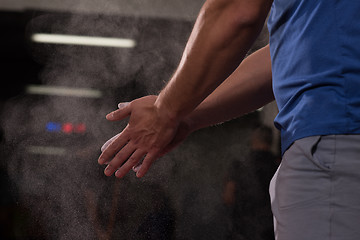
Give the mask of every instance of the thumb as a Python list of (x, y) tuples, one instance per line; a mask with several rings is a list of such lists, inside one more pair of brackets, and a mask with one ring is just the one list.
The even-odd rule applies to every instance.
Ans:
[(121, 120), (125, 118), (130, 115), (131, 111), (130, 103), (129, 102), (125, 102), (123, 103), (119, 103), (118, 105), (119, 109), (112, 112), (106, 115), (106, 119), (110, 121), (116, 121)]

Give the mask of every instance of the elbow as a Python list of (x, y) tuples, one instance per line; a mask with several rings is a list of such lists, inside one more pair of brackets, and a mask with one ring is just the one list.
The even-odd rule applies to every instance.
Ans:
[(260, 26), (262, 27), (272, 4), (264, 5), (263, 1), (256, 1), (234, 0), (218, 0), (216, 1), (208, 1), (209, 3), (204, 5), (204, 9), (206, 13), (211, 13), (208, 15), (216, 16), (220, 19), (227, 21), (227, 24), (235, 29), (251, 27), (252, 28)]
[(230, 24), (236, 29), (252, 28), (253, 29), (262, 28), (266, 19), (268, 13), (267, 9), (266, 9), (259, 7), (250, 7), (252, 6), (245, 7), (241, 5), (236, 8), (230, 9), (228, 15), (229, 13), (231, 17), (232, 16)]

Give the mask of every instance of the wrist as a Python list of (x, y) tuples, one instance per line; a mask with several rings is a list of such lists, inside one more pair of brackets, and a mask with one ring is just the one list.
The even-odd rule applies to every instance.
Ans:
[(161, 93), (160, 93), (155, 102), (154, 105), (157, 110), (159, 115), (167, 119), (168, 119), (168, 121), (176, 123), (180, 122), (182, 119), (182, 117), (180, 115), (170, 103), (165, 99), (163, 94)]

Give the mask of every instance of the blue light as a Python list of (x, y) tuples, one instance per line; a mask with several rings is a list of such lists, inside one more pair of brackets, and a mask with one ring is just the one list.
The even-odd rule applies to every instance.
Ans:
[(48, 122), (46, 125), (46, 130), (49, 132), (60, 132), (61, 130), (61, 124), (59, 123), (52, 122)]

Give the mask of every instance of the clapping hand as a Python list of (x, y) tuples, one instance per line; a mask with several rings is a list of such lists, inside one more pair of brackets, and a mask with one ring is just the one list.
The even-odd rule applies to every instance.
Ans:
[(129, 117), (129, 122), (122, 132), (118, 134), (106, 142), (101, 149), (102, 153), (98, 160), (99, 164), (107, 164), (104, 174), (110, 177), (114, 172), (116, 177), (120, 178), (126, 175), (132, 168), (136, 173), (137, 177), (141, 177), (145, 175), (154, 161), (172, 149), (185, 139), (190, 132), (190, 129), (186, 121), (179, 121), (171, 119), (164, 112), (160, 111), (155, 104), (157, 96), (148, 96), (140, 98), (128, 103), (119, 103), (119, 109), (110, 113), (105, 117), (110, 121), (118, 121)]

